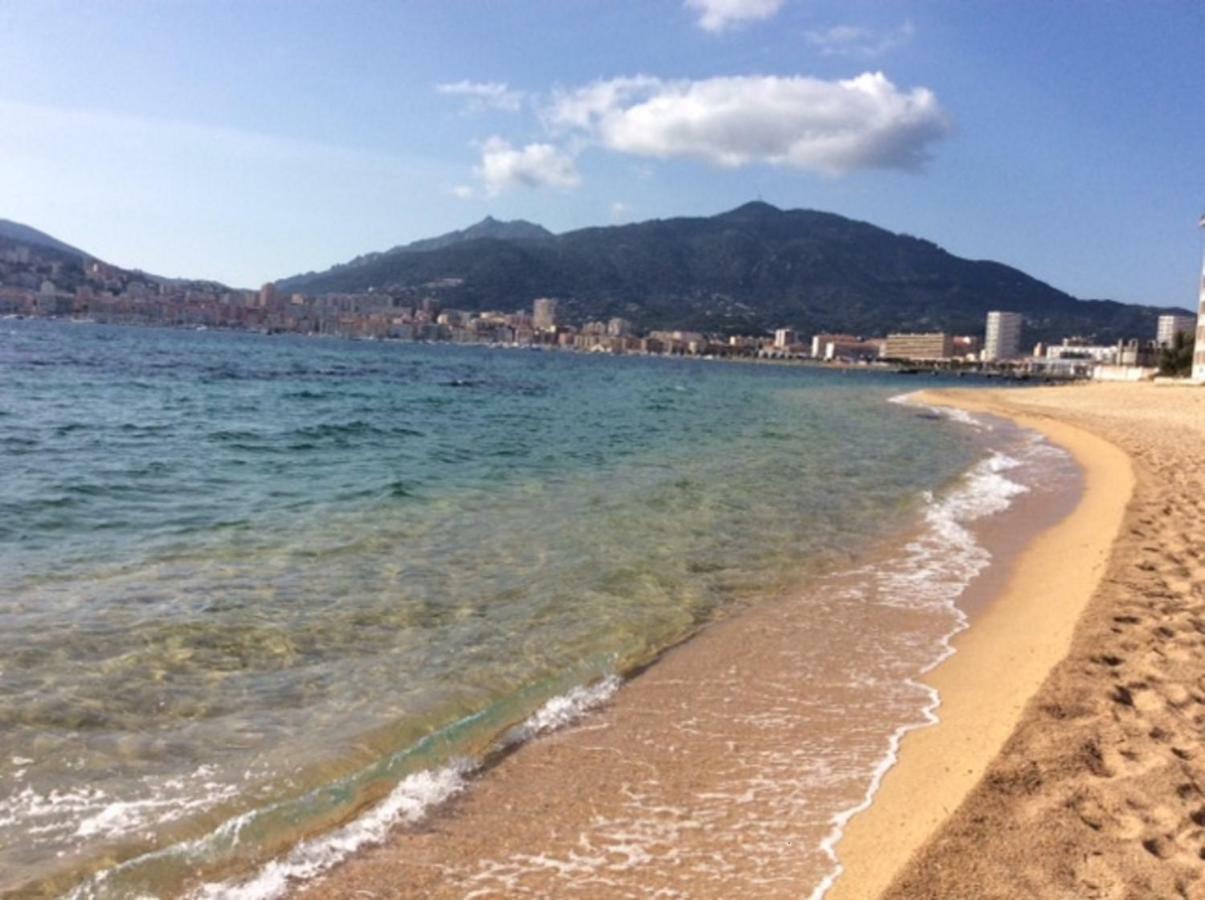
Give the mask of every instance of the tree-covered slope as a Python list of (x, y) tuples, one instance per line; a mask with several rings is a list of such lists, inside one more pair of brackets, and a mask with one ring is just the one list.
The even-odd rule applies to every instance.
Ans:
[(282, 290), (313, 293), (429, 288), (448, 305), (469, 310), (522, 308), (539, 296), (557, 296), (571, 321), (622, 314), (644, 328), (667, 327), (726, 332), (756, 332), (788, 324), (803, 331), (838, 330), (871, 335), (900, 330), (947, 330), (963, 333), (982, 333), (986, 312), (997, 308), (1025, 314), (1028, 340), (1092, 334), (1100, 340), (1153, 336), (1158, 309), (1103, 301), (1084, 302), (1004, 264), (957, 258), (930, 242), (824, 212), (801, 210), (783, 211), (763, 203), (752, 203), (709, 218), (679, 218), (580, 230), (541, 240), (513, 240), (491, 237), (461, 240), (422, 252), (388, 253), (326, 271), (279, 281)]

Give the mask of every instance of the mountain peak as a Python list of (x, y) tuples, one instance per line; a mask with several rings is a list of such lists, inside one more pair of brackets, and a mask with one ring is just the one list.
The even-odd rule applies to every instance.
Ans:
[(781, 214), (782, 210), (767, 202), (760, 200), (747, 202), (721, 215), (722, 218), (739, 218), (743, 219), (762, 218)]

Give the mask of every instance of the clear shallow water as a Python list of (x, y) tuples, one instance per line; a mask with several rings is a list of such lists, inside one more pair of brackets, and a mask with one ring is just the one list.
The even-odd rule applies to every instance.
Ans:
[[(645, 662), (719, 615), (855, 559), (862, 548), (918, 520), (925, 491), (942, 490), (983, 455), (974, 432), (885, 401), (906, 386), (898, 378), (686, 361), (626, 359), (19, 322), (0, 327), (0, 891), (40, 881), (48, 891), (67, 889), (91, 869), (128, 863), (96, 892), (177, 891), (200, 873), (238, 871), (347, 816), (409, 776), (481, 750), (556, 694)], [(213, 831), (242, 814), (237, 840)], [(153, 852), (197, 840), (196, 852)]]

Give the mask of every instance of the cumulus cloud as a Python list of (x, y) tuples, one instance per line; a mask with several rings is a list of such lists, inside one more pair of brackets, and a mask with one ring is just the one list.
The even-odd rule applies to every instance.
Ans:
[(809, 44), (819, 49), (822, 54), (828, 56), (877, 57), (910, 42), (916, 30), (909, 21), (899, 28), (889, 31), (880, 31), (859, 26), (839, 25), (824, 30), (807, 32), (805, 36)]
[(574, 159), (567, 153), (554, 145), (545, 143), (532, 143), (518, 149), (502, 138), (492, 137), (483, 144), (481, 162), (475, 172), (483, 182), (486, 195), (494, 196), (515, 187), (553, 187), (563, 189), (574, 188), (581, 182)]
[(521, 107), (524, 97), (523, 92), (510, 88), (506, 83), (496, 82), (474, 82), (463, 80), (458, 82), (435, 85), (438, 93), (463, 97), (468, 101), (470, 109), (479, 110), (489, 108), (512, 112), (518, 111)]
[(669, 81), (643, 76), (600, 81), (576, 90), (558, 92), (544, 114), (546, 123), (555, 131), (582, 136), (608, 149), (637, 156), (662, 159), (693, 158), (729, 168), (760, 162), (836, 175), (867, 168), (917, 169), (929, 158), (929, 145), (948, 134), (952, 126), (933, 93), (925, 88), (900, 90), (882, 72), (868, 72), (851, 79), (834, 81), (798, 76), (748, 76)]
[(779, 11), (785, 0), (685, 0), (685, 6), (695, 11), (698, 15), (697, 24), (706, 31), (720, 32), (732, 25), (771, 18)]

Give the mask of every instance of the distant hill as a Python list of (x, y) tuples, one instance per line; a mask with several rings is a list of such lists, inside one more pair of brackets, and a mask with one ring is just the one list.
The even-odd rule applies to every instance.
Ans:
[(93, 259), (90, 255), (47, 234), (24, 224), (5, 219), (0, 219), (0, 245), (19, 246), (26, 246), (40, 250), (53, 252), (80, 260)]
[[(27, 225), (0, 218), (0, 251), (24, 248), (28, 251), (27, 260), (24, 264), (9, 263), (0, 267), (0, 286), (20, 286), (36, 288), (46, 276), (53, 275), (53, 283), (60, 289), (73, 290), (88, 281), (90, 277), (85, 270), (91, 262), (102, 262), (99, 258)], [(112, 283), (126, 285), (140, 282), (152, 286), (164, 284), (183, 289), (197, 289), (212, 292), (223, 292), (230, 289), (216, 281), (181, 278), (168, 278), (139, 270), (107, 265), (105, 278)]]
[(501, 221), (487, 215), (483, 220), (467, 228), (432, 238), (415, 241), (409, 244), (396, 247), (387, 253), (408, 252), (424, 252), (441, 249), (455, 244), (482, 238), (492, 238), (511, 241), (538, 241), (554, 239), (555, 235), (542, 226), (523, 220)]
[[(541, 226), (524, 220), (501, 221), (487, 215), (483, 220), (464, 229), (394, 247), (386, 251), (363, 254), (345, 263), (334, 266), (329, 272), (342, 272), (368, 267), (377, 267), (384, 261), (403, 254), (421, 253), (444, 249), (462, 243), (483, 239), (493, 239), (515, 242), (542, 241), (554, 239), (554, 234)], [(304, 277), (318, 274), (311, 272)]]
[(1153, 337), (1159, 309), (1107, 301), (1081, 301), (1005, 264), (956, 258), (932, 242), (821, 211), (780, 209), (757, 201), (707, 218), (677, 218), (573, 231), (556, 236), (527, 222), (520, 238), (506, 232), (509, 225), (489, 219), (472, 228), (365, 257), (326, 271), (282, 279), (277, 286), (287, 292), (315, 293), (421, 289), (428, 284), (446, 305), (467, 310), (525, 308), (538, 296), (556, 296), (570, 322), (623, 315), (643, 328), (678, 328), (726, 333), (755, 333), (790, 325), (805, 334), (827, 330), (873, 335), (894, 331), (950, 330), (959, 333), (982, 333), (988, 310), (1013, 310), (1026, 315), (1026, 342), (1080, 334), (1108, 342), (1125, 337)]

